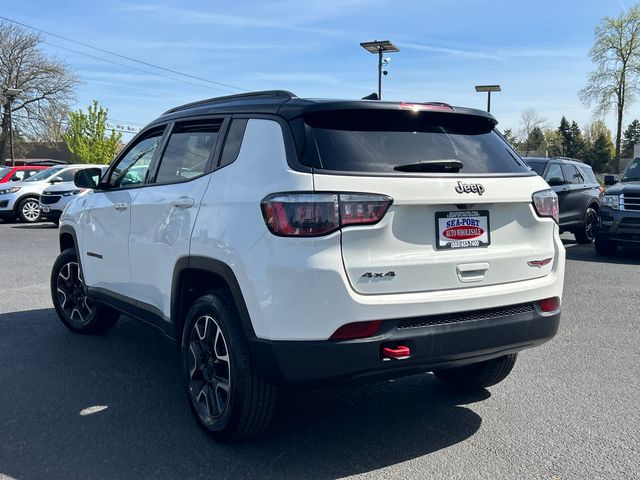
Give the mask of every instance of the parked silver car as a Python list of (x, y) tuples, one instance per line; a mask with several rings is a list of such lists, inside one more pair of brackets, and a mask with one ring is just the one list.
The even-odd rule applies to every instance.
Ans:
[[(81, 189), (75, 186), (74, 181), (69, 181), (55, 184), (45, 188), (40, 197), (40, 206), (41, 220), (50, 221), (57, 224), (64, 209), (69, 202), (78, 195), (84, 193), (87, 189)], [(108, 165), (100, 167), (101, 175), (105, 172), (108, 167)], [(92, 168), (92, 165), (86, 165), (86, 168)], [(100, 178), (95, 178), (97, 183)]]

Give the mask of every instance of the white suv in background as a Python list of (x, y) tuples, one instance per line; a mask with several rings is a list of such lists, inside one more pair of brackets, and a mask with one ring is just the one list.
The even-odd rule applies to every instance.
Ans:
[(543, 179), (531, 171), (495, 130), (496, 120), (485, 112), (435, 103), (415, 104), (372, 101), (304, 100), (282, 90), (211, 99), (172, 109), (141, 131), (96, 184), (97, 171), (85, 170), (76, 174), (76, 187), (94, 189), (72, 201), (61, 217), (59, 256), (51, 273), (51, 293), (59, 317), (69, 329), (82, 333), (102, 333), (115, 323), (122, 312), (156, 326), (181, 344), (189, 403), (200, 424), (220, 441), (252, 436), (268, 426), (279, 385), (286, 383), (367, 381), (430, 371), (454, 388), (479, 389), (498, 383), (511, 372), (518, 351), (541, 344), (557, 334), (566, 254), (559, 237), (557, 198)]

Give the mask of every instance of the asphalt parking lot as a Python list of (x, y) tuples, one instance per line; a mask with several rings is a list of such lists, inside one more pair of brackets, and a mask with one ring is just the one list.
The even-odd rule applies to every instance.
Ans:
[[(553, 341), (521, 355), (512, 375), (503, 383), (475, 396), (452, 394), (429, 374), (359, 387), (289, 392), (281, 401), (274, 426), (260, 439), (236, 445), (217, 445), (199, 429), (185, 402), (177, 349), (158, 332), (125, 318), (102, 338), (70, 334), (56, 318), (49, 299), (48, 274), (57, 251), (57, 229), (51, 225), (0, 224), (0, 266), (4, 284), (0, 292), (0, 478), (30, 479), (119, 478), (274, 478), (456, 478), (558, 479), (637, 478), (640, 473), (640, 332), (640, 252), (626, 251), (611, 260), (596, 256), (593, 247), (569, 243), (561, 331)], [(80, 411), (92, 406), (107, 406), (96, 413), (81, 416)]]

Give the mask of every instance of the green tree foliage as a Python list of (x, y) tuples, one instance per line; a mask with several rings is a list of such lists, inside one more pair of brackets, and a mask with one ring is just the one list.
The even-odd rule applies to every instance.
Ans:
[(559, 133), (551, 128), (547, 128), (544, 130), (545, 144), (546, 142), (547, 156), (551, 157), (563, 156), (562, 142), (562, 138)]
[(605, 17), (595, 29), (595, 39), (594, 44), (590, 51), (590, 56), (597, 69), (589, 74), (586, 86), (580, 91), (580, 97), (586, 106), (594, 105), (597, 113), (604, 114), (614, 108), (617, 118), (614, 167), (618, 172), (620, 158), (623, 114), (626, 106), (630, 105), (639, 89), (640, 67), (640, 6), (633, 6), (617, 18)]
[(559, 138), (561, 142), (561, 156), (568, 156), (567, 150), (571, 142), (571, 138), (570, 125), (568, 121), (565, 116), (562, 116), (557, 132)]
[(621, 155), (627, 158), (632, 157), (634, 152), (634, 146), (640, 143), (640, 123), (636, 118), (628, 125), (626, 130), (624, 131), (622, 143), (622, 151)]
[(560, 152), (558, 155), (574, 158), (581, 159), (586, 155), (586, 145), (580, 128), (575, 121), (569, 123), (569, 122), (564, 115), (556, 132), (560, 142)]
[(544, 134), (542, 130), (539, 126), (534, 126), (525, 142), (525, 148), (528, 155), (530, 151), (531, 152), (535, 152), (544, 151), (546, 146), (545, 143), (545, 138)]
[(107, 114), (108, 110), (99, 105), (98, 101), (94, 101), (92, 106), (88, 107), (86, 112), (80, 110), (70, 113), (69, 129), (63, 134), (63, 139), (72, 155), (72, 161), (76, 163), (97, 164), (107, 164), (112, 160), (116, 153), (122, 137), (122, 133), (117, 133), (112, 129), (107, 136)]
[(597, 172), (604, 172), (609, 171), (614, 167), (613, 163), (615, 150), (612, 139), (612, 135), (610, 130), (606, 126), (602, 120), (598, 120), (588, 127), (587, 144), (585, 159), (593, 168)]

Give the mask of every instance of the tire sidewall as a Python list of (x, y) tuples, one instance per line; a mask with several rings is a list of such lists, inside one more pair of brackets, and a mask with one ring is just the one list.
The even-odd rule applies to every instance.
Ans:
[[(220, 298), (213, 294), (209, 294), (199, 298), (189, 310), (184, 325), (181, 345), (184, 376), (189, 404), (198, 422), (204, 429), (213, 434), (220, 433), (230, 430), (237, 421), (237, 413), (241, 408), (244, 386), (246, 379), (239, 361), (242, 354), (242, 346), (238, 344), (242, 339), (238, 337), (238, 333), (234, 317), (230, 310)], [(192, 330), (195, 322), (204, 315), (208, 315), (215, 319), (224, 336), (229, 357), (230, 373), (230, 388), (228, 404), (221, 416), (217, 418), (210, 424), (206, 424), (199, 415), (191, 389), (189, 370), (189, 361), (190, 351), (189, 346)]]

